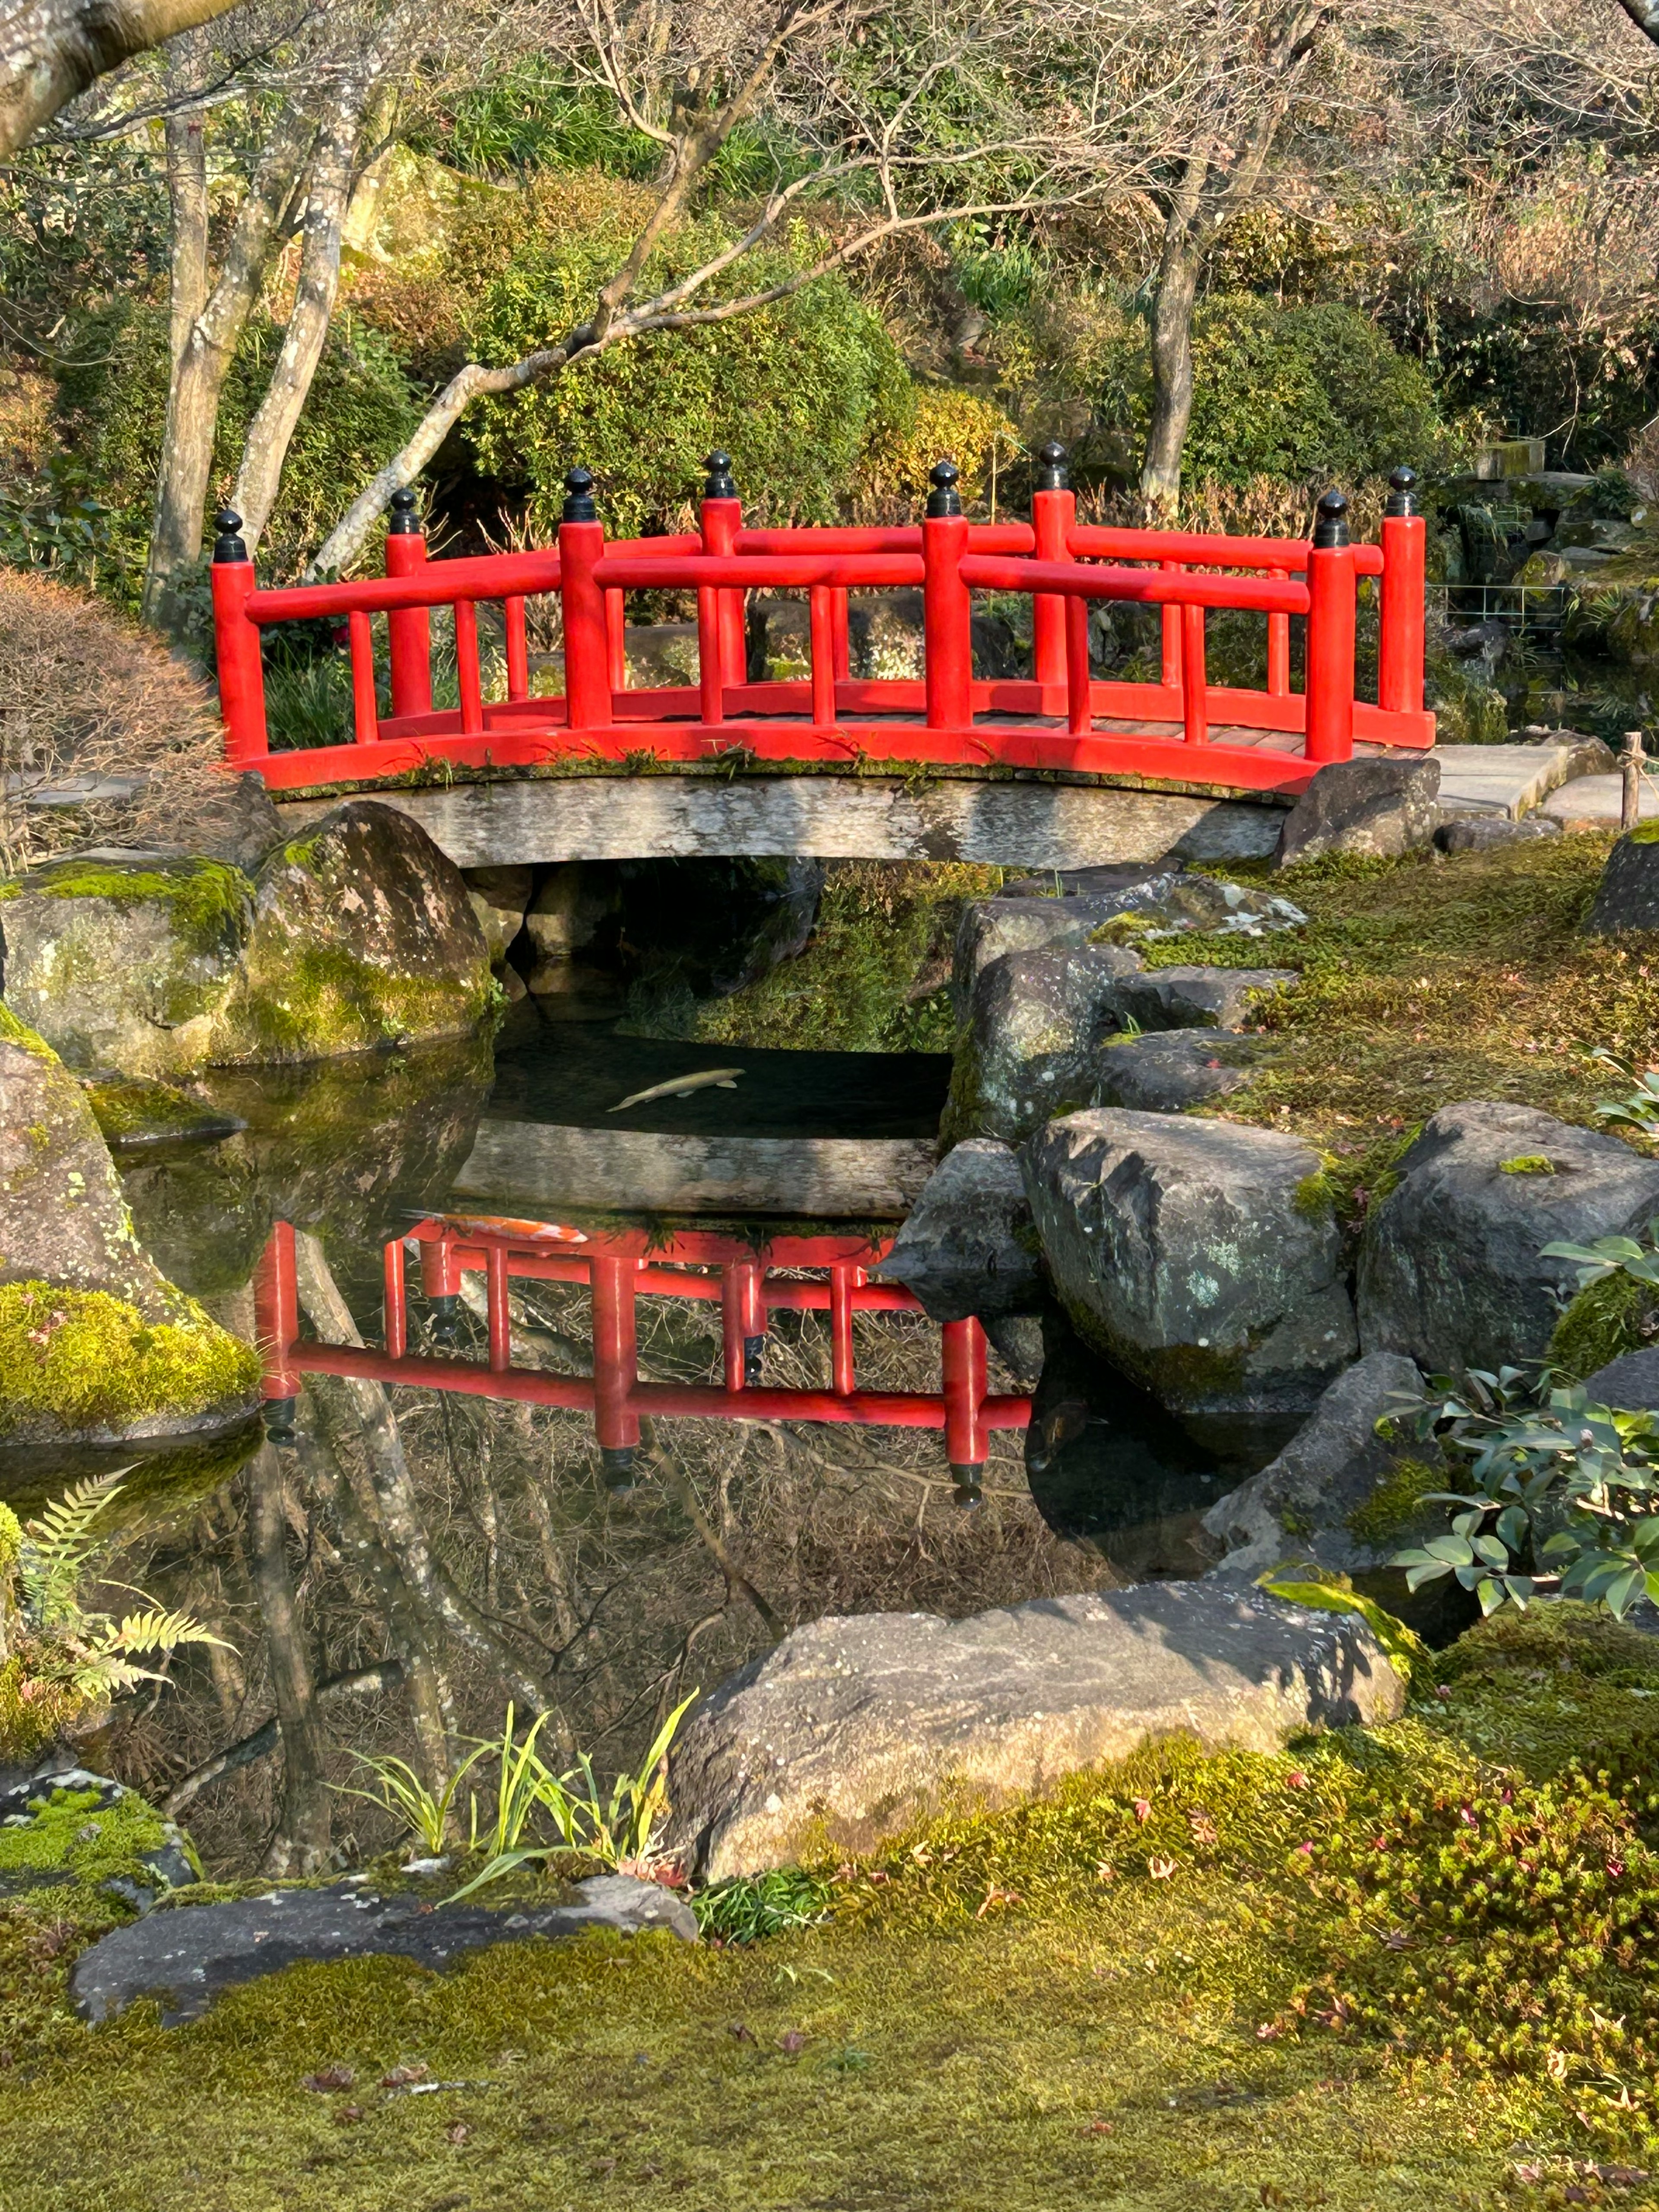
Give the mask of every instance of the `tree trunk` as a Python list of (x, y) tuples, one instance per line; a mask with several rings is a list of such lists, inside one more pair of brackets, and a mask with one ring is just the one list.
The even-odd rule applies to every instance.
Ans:
[(289, 446), (304, 405), (325, 342), (338, 289), (342, 235), (367, 92), (366, 82), (359, 76), (345, 83), (324, 120), (313, 152), (301, 225), (301, 258), (295, 299), (269, 385), (249, 430), (232, 501), (243, 518), (242, 536), (252, 552), (275, 503)]
[(135, 54), (223, 13), (237, 0), (5, 0), (0, 6), (0, 160), (14, 155), (67, 102)]
[(1172, 519), (1178, 504), (1183, 453), (1191, 417), (1194, 392), (1192, 325), (1202, 255), (1189, 227), (1172, 217), (1157, 273), (1151, 322), (1152, 404), (1140, 482), (1146, 503), (1156, 514)]
[(330, 1842), (330, 1796), (324, 1777), (324, 1743), (316, 1716), (313, 1680), (299, 1619), (295, 1589), (287, 1559), (282, 1468), (274, 1447), (266, 1442), (241, 1478), (248, 1510), (248, 1561), (267, 1640), (270, 1670), (284, 1754), (281, 1815), (261, 1864), (261, 1872), (277, 1876), (313, 1874), (324, 1865)]
[(170, 584), (200, 556), (220, 400), (240, 341), (256, 302), (307, 155), (313, 126), (309, 118), (290, 105), (279, 117), (231, 230), (218, 280), (191, 324), (173, 370), (143, 606), (143, 619), (161, 627), (170, 626), (174, 612)]
[[(209, 209), (204, 124), (200, 112), (169, 115), (165, 124), (165, 146), (172, 224), (170, 293), (170, 363), (173, 371), (183, 356), (192, 325), (206, 304), (209, 266)], [(179, 70), (170, 66), (167, 76), (169, 93), (178, 88)]]

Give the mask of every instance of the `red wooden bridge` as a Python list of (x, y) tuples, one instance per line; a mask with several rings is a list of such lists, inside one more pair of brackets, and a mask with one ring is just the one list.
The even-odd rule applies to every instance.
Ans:
[[(1028, 1425), (1029, 1399), (988, 1395), (986, 1335), (977, 1320), (947, 1322), (941, 1328), (941, 1389), (937, 1394), (860, 1391), (854, 1373), (854, 1316), (862, 1312), (921, 1313), (920, 1303), (902, 1285), (868, 1281), (889, 1247), (851, 1234), (781, 1235), (760, 1246), (714, 1232), (690, 1231), (653, 1241), (644, 1228), (585, 1231), (567, 1224), (435, 1215), (384, 1245), (384, 1349), (317, 1342), (300, 1334), (293, 1227), (278, 1224), (255, 1272), (256, 1331), (264, 1364), (263, 1391), (272, 1435), (289, 1436), (302, 1376), (330, 1374), (585, 1412), (592, 1417), (607, 1480), (617, 1489), (630, 1485), (642, 1419), (695, 1417), (744, 1420), (789, 1420), (941, 1429), (960, 1504), (977, 1503), (990, 1431)], [(724, 1376), (720, 1385), (643, 1382), (638, 1375), (636, 1301), (642, 1296), (719, 1302), (723, 1316)], [(573, 1376), (514, 1364), (508, 1292), (514, 1278), (582, 1285), (591, 1291), (593, 1374)], [(781, 1310), (828, 1313), (832, 1380), (829, 1390), (767, 1388), (762, 1380), (769, 1312)], [(409, 1244), (415, 1244), (430, 1338), (452, 1342), (464, 1273), (484, 1276), (488, 1356), (483, 1362), (410, 1351)]]
[[(1428, 748), (1435, 724), (1422, 705), (1425, 532), (1408, 469), (1395, 471), (1379, 545), (1350, 543), (1346, 500), (1334, 491), (1322, 498), (1311, 542), (1100, 527), (1079, 523), (1060, 447), (1044, 447), (1029, 522), (972, 523), (963, 514), (954, 466), (941, 461), (919, 526), (748, 529), (724, 454), (712, 455), (698, 534), (607, 542), (586, 471), (572, 470), (556, 549), (430, 563), (406, 493), (387, 540), (385, 578), (307, 587), (260, 590), (232, 513), (222, 514), (212, 569), (219, 680), (230, 765), (258, 771), (276, 793), (401, 779), (445, 764), (453, 771), (704, 763), (726, 753), (747, 765), (1044, 773), (1291, 796), (1356, 745)], [(351, 743), (272, 750), (265, 719), (262, 633), (318, 617), (346, 626), (356, 720)], [(848, 593), (921, 586), (926, 673), (921, 679), (855, 679), (849, 672)], [(696, 594), (699, 684), (630, 689), (623, 650), (629, 593)], [(1101, 682), (1091, 676), (1087, 616), (1096, 599), (1160, 608), (1163, 665), (1157, 683)], [(805, 593), (810, 608), (811, 675), (796, 682), (748, 679), (744, 608), (749, 592)], [(971, 606), (975, 592), (1031, 596), (1034, 670), (1029, 679), (981, 680), (972, 674)], [(1258, 614), (1267, 626), (1266, 690), (1212, 686), (1206, 672), (1206, 617), (1217, 609)], [(532, 693), (526, 602), (545, 593), (561, 600), (565, 689), (553, 696)], [(1356, 601), (1363, 580), (1375, 579), (1381, 603), (1377, 698), (1355, 696)], [(430, 611), (453, 610), (459, 706), (434, 709)], [(505, 698), (484, 698), (477, 609), (498, 603), (505, 641)], [(1303, 688), (1292, 689), (1291, 623), (1305, 624)], [(383, 617), (388, 713), (381, 713), (376, 617)]]

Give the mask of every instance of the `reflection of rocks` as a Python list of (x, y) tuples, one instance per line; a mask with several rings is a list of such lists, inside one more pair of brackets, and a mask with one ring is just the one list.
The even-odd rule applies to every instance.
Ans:
[(224, 1425), (251, 1411), (258, 1371), (254, 1353), (221, 1329), (165, 1278), (137, 1242), (110, 1158), (82, 1087), (40, 1039), (0, 1008), (0, 1441), (10, 1445), (120, 1439)]
[(0, 1868), (0, 1899), (30, 1889), (92, 1885), (144, 1915), (165, 1893), (197, 1883), (201, 1871), (187, 1838), (123, 1784), (80, 1766), (71, 1747), (58, 1746), (24, 1766), (0, 1767), (0, 1823), (8, 1844), (5, 1865)]
[(1355, 1355), (1354, 1319), (1340, 1267), (1340, 1237), (1316, 1152), (1287, 1133), (1182, 1116), (1097, 1109), (1051, 1122), (1028, 1144), (1022, 1160), (1050, 1279), (1078, 1330), (1175, 1411), (1182, 1413), (1287, 1411), (1311, 1405), (1328, 1380)]
[(216, 1146), (139, 1162), (125, 1173), (128, 1199), (143, 1233), (176, 1278), (198, 1294), (227, 1291), (246, 1282), (274, 1219), (367, 1243), (393, 1234), (414, 1212), (440, 1203), (472, 1147), (492, 1074), (490, 1045), (480, 1038), (393, 1056), (370, 1055), (258, 1074), (216, 1070), (198, 1085), (213, 1104), (246, 1121), (244, 1132)]
[(70, 1993), (77, 2013), (94, 2023), (113, 2017), (140, 1996), (159, 1996), (164, 2027), (197, 2018), (226, 1990), (296, 1964), (386, 1954), (428, 1968), (443, 1968), (487, 1946), (576, 1935), (592, 1929), (627, 1935), (666, 1930), (690, 1942), (698, 1940), (696, 1922), (686, 1903), (659, 1885), (617, 1875), (600, 1875), (575, 1885), (572, 1902), (556, 1906), (489, 1907), (471, 1901), (438, 1911), (420, 1893), (383, 1895), (362, 1879), (321, 1888), (276, 1889), (259, 1898), (172, 1909), (119, 1928), (81, 1954), (73, 1969)]
[(757, 1871), (813, 1854), (869, 1850), (942, 1808), (991, 1807), (1044, 1792), (1067, 1774), (1129, 1754), (1147, 1740), (1181, 1731), (1206, 1746), (1271, 1750), (1306, 1728), (1395, 1717), (1403, 1707), (1403, 1686), (1367, 1626), (1357, 1615), (1314, 1613), (1250, 1591), (1189, 1582), (1039, 1600), (951, 1622), (924, 1613), (825, 1619), (796, 1630), (694, 1709), (671, 1761), (674, 1836), (710, 1879)]

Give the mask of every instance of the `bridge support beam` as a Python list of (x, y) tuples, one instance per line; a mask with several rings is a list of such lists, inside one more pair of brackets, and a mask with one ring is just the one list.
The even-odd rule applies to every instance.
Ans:
[[(770, 855), (872, 860), (969, 860), (1042, 870), (1162, 860), (1220, 860), (1261, 856), (1274, 849), (1285, 803), (1190, 796), (1113, 787), (943, 779), (929, 782), (872, 777), (695, 775), (560, 776), (382, 790), (368, 794), (410, 815), (461, 868), (586, 860)], [(340, 803), (343, 792), (325, 799), (278, 799), (280, 816), (298, 830)]]

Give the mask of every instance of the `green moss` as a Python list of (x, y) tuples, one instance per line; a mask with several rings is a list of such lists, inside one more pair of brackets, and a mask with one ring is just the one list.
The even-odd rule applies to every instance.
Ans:
[(267, 951), (257, 972), (245, 975), (216, 1033), (214, 1058), (222, 1063), (265, 1057), (307, 1059), (374, 1048), (410, 1040), (462, 1034), (493, 1023), (505, 1008), (505, 995), (495, 978), (485, 972), (475, 987), (448, 979), (393, 974), (334, 945), (292, 939), (279, 963)]
[(16, 1516), (8, 1505), (0, 1502), (0, 1634), (3, 1634), (3, 1630), (8, 1595), (8, 1580), (16, 1565), (21, 1542), (21, 1529)]
[(1314, 1222), (1324, 1219), (1334, 1210), (1339, 1193), (1340, 1164), (1334, 1154), (1322, 1154), (1321, 1166), (1297, 1183), (1292, 1196), (1292, 1209), (1301, 1217)]
[(1347, 1516), (1347, 1530), (1360, 1542), (1377, 1549), (1403, 1538), (1419, 1517), (1420, 1502), (1426, 1492), (1446, 1486), (1446, 1471), (1407, 1457), (1398, 1462), (1372, 1491), (1370, 1496)]
[(1620, 1354), (1641, 1348), (1645, 1340), (1641, 1328), (1648, 1299), (1643, 1285), (1620, 1271), (1601, 1277), (1577, 1292), (1553, 1328), (1547, 1351), (1548, 1361), (1567, 1380), (1581, 1381)]
[(1259, 1584), (1286, 1601), (1321, 1611), (1358, 1614), (1370, 1626), (1388, 1660), (1408, 1690), (1426, 1674), (1431, 1659), (1426, 1646), (1411, 1628), (1371, 1599), (1354, 1590), (1348, 1578), (1304, 1561), (1282, 1564), (1258, 1578)]
[(193, 1302), (179, 1297), (175, 1321), (148, 1324), (131, 1305), (103, 1291), (82, 1292), (36, 1280), (0, 1285), (0, 1435), (44, 1419), (70, 1431), (119, 1429), (174, 1417), (183, 1420), (246, 1397), (257, 1388), (261, 1369), (257, 1353), (215, 1324)]
[(1500, 1171), (1510, 1176), (1553, 1176), (1557, 1171), (1554, 1162), (1546, 1155), (1533, 1154), (1519, 1156), (1500, 1162)]
[(22, 1653), (14, 1652), (0, 1664), (0, 1765), (30, 1762), (84, 1717), (87, 1702), (70, 1684), (41, 1681), (33, 1674)]
[(124, 1080), (87, 1085), (87, 1097), (106, 1140), (113, 1146), (158, 1142), (211, 1133), (223, 1134), (234, 1125), (204, 1107), (198, 1100), (168, 1085), (155, 1081)]
[(143, 1855), (159, 1850), (170, 1838), (164, 1818), (131, 1791), (100, 1810), (99, 1791), (56, 1789), (29, 1802), (27, 1823), (0, 1828), (0, 1883), (13, 1892), (23, 1888), (30, 1874), (60, 1876), (94, 1889), (112, 1877), (144, 1875)]
[(1659, 842), (1659, 819), (1639, 823), (1626, 834), (1626, 839), (1629, 843), (1644, 845)]
[(45, 866), (0, 888), (0, 897), (29, 894), (64, 899), (97, 899), (123, 907), (161, 901), (170, 908), (174, 933), (192, 953), (207, 955), (235, 949), (246, 936), (252, 915), (253, 885), (240, 868), (201, 858), (161, 864), (125, 866), (69, 860)]
[(0, 1001), (0, 1042), (12, 1044), (38, 1058), (58, 1065), (58, 1055), (39, 1034), (20, 1020), (3, 1003)]

